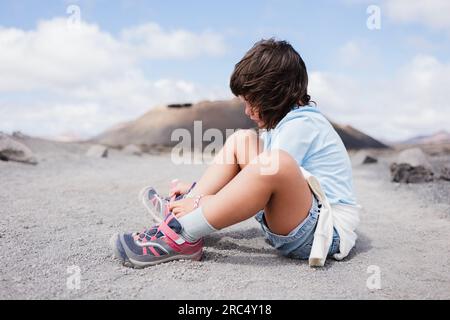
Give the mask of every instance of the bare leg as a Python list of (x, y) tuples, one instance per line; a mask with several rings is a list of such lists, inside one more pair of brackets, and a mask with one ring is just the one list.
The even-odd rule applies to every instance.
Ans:
[(262, 151), (262, 147), (261, 142), (256, 132), (252, 130), (240, 130), (229, 136), (225, 144), (218, 154), (216, 155), (212, 164), (207, 169), (190, 194), (197, 195), (214, 195), (226, 185), (230, 181), (254, 158)]
[[(278, 150), (268, 152), (263, 152), (249, 163), (227, 184), (215, 195), (205, 197), (201, 202), (204, 215), (210, 224), (218, 230), (245, 220), (251, 217), (261, 209), (265, 209), (265, 219), (271, 231), (280, 235), (286, 235), (302, 222), (307, 216), (311, 206), (312, 196), (310, 189), (296, 162), (288, 153)], [(277, 170), (271, 174), (264, 174), (264, 164), (269, 160), (277, 163)]]

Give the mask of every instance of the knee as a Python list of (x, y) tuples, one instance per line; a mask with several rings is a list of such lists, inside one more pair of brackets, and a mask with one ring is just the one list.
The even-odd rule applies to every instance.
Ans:
[(260, 141), (257, 134), (254, 130), (238, 130), (231, 136), (227, 142), (234, 152), (235, 158), (241, 169), (244, 167), (253, 159), (259, 154), (262, 149), (262, 145), (260, 145)]
[(228, 137), (227, 141), (231, 141), (237, 144), (247, 143), (250, 142), (255, 141), (258, 137), (257, 133), (254, 130), (250, 129), (242, 129), (235, 131), (233, 134)]
[(258, 166), (261, 175), (268, 176), (274, 178), (280, 177), (281, 178), (292, 176), (295, 173), (301, 172), (298, 164), (294, 158), (290, 154), (283, 150), (274, 150), (270, 151), (265, 151), (260, 154), (257, 158), (252, 161)]
[(250, 129), (242, 129), (236, 131), (229, 136), (227, 137), (225, 145), (229, 148), (230, 148), (235, 151), (242, 148), (242, 146), (248, 145), (252, 145), (254, 140), (255, 142), (257, 137), (257, 136), (256, 132)]

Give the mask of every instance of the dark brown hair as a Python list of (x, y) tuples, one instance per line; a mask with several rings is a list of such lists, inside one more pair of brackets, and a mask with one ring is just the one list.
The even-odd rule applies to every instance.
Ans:
[(259, 115), (260, 119), (265, 123), (265, 129), (273, 129), (278, 123), (291, 109), (295, 105), (303, 106), (308, 105), (310, 101), (310, 97), (307, 93), (308, 79), (307, 70), (304, 62), (298, 52), (286, 41), (277, 41), (273, 39), (262, 40), (256, 43), (235, 66), (230, 82), (230, 88), (234, 95), (243, 97), (255, 110)]

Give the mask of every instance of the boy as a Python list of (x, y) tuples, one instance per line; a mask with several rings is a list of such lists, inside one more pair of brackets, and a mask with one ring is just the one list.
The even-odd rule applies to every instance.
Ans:
[(213, 232), (245, 220), (255, 215), (270, 243), (285, 256), (298, 259), (308, 259), (311, 266), (323, 266), (328, 255), (340, 260), (347, 256), (356, 241), (355, 229), (359, 221), (359, 209), (353, 193), (351, 164), (343, 143), (331, 125), (315, 106), (310, 104), (310, 97), (307, 92), (308, 78), (306, 67), (301, 57), (288, 42), (270, 39), (260, 41), (253, 46), (235, 67), (230, 83), (231, 91), (245, 103), (245, 112), (264, 132), (260, 138), (253, 130), (241, 130), (231, 135), (197, 184), (178, 183), (172, 191), (172, 195), (178, 196), (178, 200), (169, 202), (161, 197), (152, 189), (145, 195), (150, 204), (157, 205), (160, 224), (142, 232), (117, 234), (111, 240), (115, 256), (128, 266), (143, 267), (178, 259), (201, 259), (204, 237)]

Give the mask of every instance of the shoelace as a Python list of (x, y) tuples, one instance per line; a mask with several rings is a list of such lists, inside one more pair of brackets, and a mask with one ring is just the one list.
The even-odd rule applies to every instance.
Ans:
[(159, 225), (156, 225), (148, 229), (144, 229), (144, 230), (135, 234), (134, 239), (136, 241), (145, 241), (143, 242), (149, 241), (158, 234), (159, 230)]
[(186, 193), (182, 194), (177, 195), (179, 196), (173, 197), (165, 197), (164, 199), (170, 202), (171, 201), (176, 200), (180, 200), (185, 198), (189, 196), (189, 194), (193, 189), (196, 185), (198, 183), (194, 182), (193, 183)]
[[(153, 240), (163, 235), (163, 234), (160, 230), (159, 225), (156, 225), (148, 229), (145, 229), (141, 232), (137, 232), (134, 237), (135, 242), (136, 241), (143, 241), (145, 242)], [(175, 198), (174, 199), (170, 197), (161, 197), (156, 193), (155, 198), (156, 196), (158, 200), (162, 209), (165, 200), (166, 201), (166, 205), (172, 200), (177, 200), (182, 199), (191, 192), (192, 189), (196, 186), (196, 182), (194, 182), (186, 193)], [(144, 199), (145, 195), (143, 193), (142, 195), (142, 201), (147, 210), (151, 210), (148, 206)], [(160, 235), (158, 237), (158, 234), (162, 234)], [(161, 222), (164, 223), (166, 222)], [(143, 237), (140, 236), (142, 235)]]
[(165, 234), (159, 229), (161, 229), (161, 225), (169, 223), (167, 221), (171, 219), (170, 217), (165, 220), (165, 221), (163, 221), (158, 225), (156, 225), (148, 229), (145, 229), (141, 232), (136, 234), (134, 238), (137, 240), (144, 241), (142, 242), (152, 241), (163, 236)]

